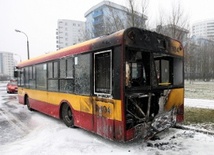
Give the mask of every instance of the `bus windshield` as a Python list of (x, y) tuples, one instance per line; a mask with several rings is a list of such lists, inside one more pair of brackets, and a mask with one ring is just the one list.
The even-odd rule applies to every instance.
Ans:
[(142, 51), (130, 50), (126, 53), (128, 53), (126, 64), (126, 86), (130, 87), (151, 86), (164, 86), (177, 85), (182, 84), (183, 79), (183, 75), (177, 73), (182, 73), (182, 68), (178, 66), (181, 66), (182, 60), (177, 57), (173, 57), (169, 55), (165, 54), (146, 52)]
[(141, 86), (150, 85), (149, 78), (150, 80), (150, 73), (149, 75), (150, 69), (150, 62), (149, 64), (150, 58), (150, 54), (149, 52), (145, 52), (132, 50), (128, 50), (127, 54), (126, 69), (126, 86), (133, 87)]

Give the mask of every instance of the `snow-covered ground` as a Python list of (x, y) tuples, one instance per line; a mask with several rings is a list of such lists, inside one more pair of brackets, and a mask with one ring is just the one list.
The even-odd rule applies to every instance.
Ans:
[[(202, 154), (212, 155), (214, 151), (214, 138), (213, 136), (191, 131), (180, 130), (172, 128), (159, 134), (160, 140), (152, 141), (148, 141), (138, 140), (133, 142), (123, 143), (113, 142), (91, 133), (78, 128), (67, 128), (62, 121), (50, 117), (34, 111), (32, 112), (27, 110), (27, 107), (18, 103), (16, 94), (7, 94), (4, 85), (0, 84), (0, 155), (49, 155), (88, 154), (92, 155), (97, 154), (102, 154), (145, 155), (204, 155)], [(214, 109), (214, 100), (186, 99), (185, 100), (185, 106), (200, 107)]]
[(214, 100), (197, 99), (193, 99), (185, 98), (185, 102), (184, 100), (185, 106), (190, 107), (200, 108), (209, 109), (214, 109)]

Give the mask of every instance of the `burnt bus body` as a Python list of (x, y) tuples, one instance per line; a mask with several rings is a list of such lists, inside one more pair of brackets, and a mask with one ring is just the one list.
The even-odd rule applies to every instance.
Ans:
[(106, 138), (117, 141), (129, 141), (140, 137), (146, 139), (150, 138), (159, 132), (183, 121), (184, 95), (183, 65), (184, 53), (181, 43), (166, 36), (142, 29), (136, 28), (129, 28), (109, 35), (97, 38), (43, 55), (39, 57), (24, 61), (17, 65), (18, 74), (18, 94), (19, 102), (28, 106), (29, 110), (34, 109), (41, 112), (64, 121), (67, 126), (71, 127), (75, 126), (97, 134)]
[(165, 36), (152, 32), (138, 29), (136, 30), (131, 30), (126, 33), (125, 61), (126, 63), (126, 80), (124, 90), (125, 93), (124, 100), (126, 112), (125, 116), (126, 122), (127, 137), (135, 137), (142, 136), (146, 138), (152, 137), (156, 133), (157, 133), (176, 124), (174, 123), (183, 121), (183, 100), (184, 96), (183, 67), (183, 49), (180, 43)]

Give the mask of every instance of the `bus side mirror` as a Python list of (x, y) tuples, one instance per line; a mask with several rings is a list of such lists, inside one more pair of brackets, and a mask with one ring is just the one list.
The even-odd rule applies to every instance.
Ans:
[(18, 71), (14, 71), (14, 77), (17, 78), (18, 76)]

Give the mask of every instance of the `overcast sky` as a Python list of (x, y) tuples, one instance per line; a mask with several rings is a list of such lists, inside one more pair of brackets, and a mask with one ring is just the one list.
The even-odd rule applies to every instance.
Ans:
[[(15, 32), (15, 29), (21, 30), (27, 34), (29, 39), (30, 51), (30, 57), (34, 57), (49, 52), (56, 50), (56, 37), (57, 19), (63, 19), (78, 20), (85, 21), (84, 14), (87, 11), (93, 6), (97, 4), (103, 0), (0, 0), (0, 51), (12, 52), (21, 55), (13, 57), (19, 61), (21, 57), (22, 61), (27, 59), (27, 51), (26, 38), (23, 34)], [(202, 20), (207, 19), (214, 19), (214, 10), (213, 8), (214, 4), (214, 0), (180, 0), (185, 11), (188, 15), (191, 23)], [(166, 14), (169, 9), (173, 0), (149, 0), (150, 2), (147, 15), (150, 22), (150, 26), (155, 26), (155, 22), (159, 16), (159, 10), (165, 10)], [(116, 3), (127, 6), (127, 0), (110, 0)]]

